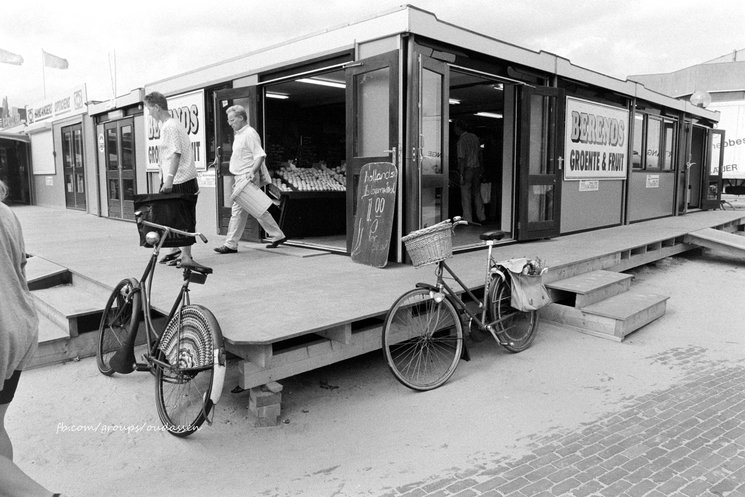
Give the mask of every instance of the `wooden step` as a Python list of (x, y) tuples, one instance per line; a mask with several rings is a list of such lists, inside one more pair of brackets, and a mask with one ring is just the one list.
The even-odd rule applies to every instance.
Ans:
[(92, 331), (93, 325), (89, 323), (85, 326), (80, 326), (80, 320), (86, 317), (93, 320), (99, 315), (105, 306), (109, 291), (101, 286), (93, 286), (90, 281), (79, 280), (81, 281), (32, 291), (32, 295), (35, 300), (38, 313), (53, 322), (60, 328), (68, 331), (69, 335), (73, 337), (82, 331)]
[(736, 257), (741, 257), (745, 256), (745, 237), (735, 234), (712, 228), (707, 228), (684, 235), (684, 241), (690, 244), (699, 246), (721, 252)]
[(546, 287), (560, 293), (552, 296), (555, 301), (562, 300), (562, 294), (573, 294), (575, 298), (574, 307), (582, 308), (608, 298), (629, 291), (633, 275), (603, 270), (597, 270), (560, 280), (547, 283)]
[(72, 275), (68, 269), (64, 267), (38, 256), (32, 256), (27, 259), (27, 263), (25, 269), (28, 286), (30, 290), (37, 290), (51, 287), (63, 284), (69, 284), (72, 280)]
[(567, 325), (589, 334), (618, 341), (622, 341), (624, 337), (665, 314), (666, 302), (669, 297), (646, 293), (626, 292), (587, 306), (581, 309), (555, 303), (540, 310), (542, 319), (555, 322), (561, 325)]

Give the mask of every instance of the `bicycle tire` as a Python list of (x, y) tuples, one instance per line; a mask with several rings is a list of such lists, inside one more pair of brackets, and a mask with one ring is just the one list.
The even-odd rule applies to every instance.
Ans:
[(141, 301), (136, 290), (138, 283), (134, 278), (125, 278), (118, 283), (112, 292), (104, 309), (98, 330), (97, 365), (100, 372), (106, 376), (110, 376), (115, 372), (110, 363), (111, 358), (121, 347), (123, 342), (129, 335), (133, 328), (139, 326), (139, 320), (141, 309)]
[(423, 391), (434, 389), (445, 383), (453, 374), (459, 362), (463, 347), (463, 335), (462, 324), (455, 307), (449, 299), (445, 298), (435, 300), (430, 289), (417, 288), (407, 292), (397, 299), (386, 316), (382, 332), (382, 347), (387, 364), (397, 380), (404, 385), (414, 390)]
[(489, 305), (492, 321), (498, 321), (495, 327), (502, 346), (510, 352), (517, 353), (525, 350), (531, 346), (535, 338), (538, 320), (538, 311), (520, 311), (511, 307), (511, 287), (509, 279), (505, 281), (495, 276), (490, 285)]
[(166, 430), (174, 436), (185, 437), (197, 431), (208, 418), (221, 394), (225, 375), (225, 356), (221, 330), (217, 321), (211, 311), (200, 305), (188, 305), (182, 307), (169, 323), (160, 338), (157, 348), (157, 359), (170, 365), (165, 367), (155, 363), (156, 392), (156, 400), (159, 417)]

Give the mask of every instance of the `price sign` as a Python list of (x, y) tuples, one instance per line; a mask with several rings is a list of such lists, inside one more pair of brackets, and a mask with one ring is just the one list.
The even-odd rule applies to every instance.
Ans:
[(361, 168), (357, 196), (357, 209), (355, 217), (353, 240), (351, 258), (355, 262), (383, 268), (387, 264), (395, 205), (395, 201), (398, 179), (398, 173), (396, 168), (392, 163), (384, 162), (367, 163)]

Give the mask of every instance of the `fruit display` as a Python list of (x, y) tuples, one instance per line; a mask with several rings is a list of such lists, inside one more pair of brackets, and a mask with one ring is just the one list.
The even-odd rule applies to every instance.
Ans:
[(315, 167), (311, 168), (283, 167), (274, 173), (273, 184), (281, 191), (289, 192), (294, 191), (319, 192), (336, 191), (346, 191), (346, 182), (345, 169), (343, 166), (332, 168), (327, 168), (322, 165), (319, 169)]

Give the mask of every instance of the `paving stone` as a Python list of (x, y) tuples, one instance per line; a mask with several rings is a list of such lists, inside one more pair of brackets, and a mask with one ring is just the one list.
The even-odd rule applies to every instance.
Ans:
[[(653, 392), (640, 397), (619, 410), (565, 434), (552, 433), (534, 442), (532, 453), (513, 460), (504, 457), (470, 468), (461, 469), (451, 476), (400, 487), (388, 495), (398, 497), (441, 496), (484, 497), (592, 496), (613, 497), (724, 497), (745, 496), (745, 401), (741, 399), (745, 384), (745, 367), (723, 367), (714, 372), (707, 372), (662, 392)], [(694, 358), (679, 352), (679, 356), (691, 361), (691, 369), (695, 366)], [(695, 349), (688, 355), (700, 353)]]

